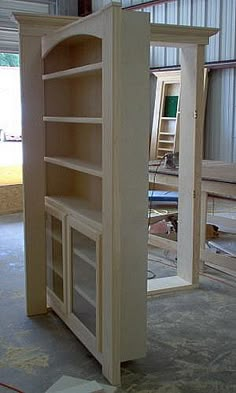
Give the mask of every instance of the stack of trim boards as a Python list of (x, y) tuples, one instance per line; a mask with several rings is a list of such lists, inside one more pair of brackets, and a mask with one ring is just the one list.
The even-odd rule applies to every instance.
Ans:
[(67, 376), (62, 376), (53, 386), (48, 389), (45, 393), (104, 393), (113, 393), (117, 390), (115, 389), (117, 388), (102, 384), (99, 384), (95, 381), (91, 381), (80, 379), (75, 378)]

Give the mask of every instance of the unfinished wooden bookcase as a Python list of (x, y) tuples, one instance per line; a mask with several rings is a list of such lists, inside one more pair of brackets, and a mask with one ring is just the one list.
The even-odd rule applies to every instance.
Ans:
[[(23, 114), (24, 140), (24, 153), (31, 155), (34, 168), (25, 168), (25, 192), (27, 311), (30, 316), (47, 311), (46, 292), (47, 285), (48, 303), (77, 336), (102, 365), (104, 375), (114, 384), (120, 383), (120, 362), (145, 356), (146, 349), (146, 280), (147, 258), (147, 199), (148, 177), (147, 171), (148, 151), (149, 92), (149, 15), (124, 11), (117, 5), (111, 5), (97, 13), (76, 21), (58, 29), (57, 18), (42, 18), (18, 15), (21, 32), (22, 80), (23, 101), (28, 113)], [(28, 190), (34, 186), (29, 184), (29, 179), (34, 170), (41, 188), (37, 188), (33, 206)], [(40, 243), (39, 265), (34, 267), (29, 262), (37, 253)], [(38, 287), (31, 288), (37, 274)], [(33, 234), (29, 222), (38, 227)], [(43, 220), (46, 211), (46, 228)], [(46, 232), (46, 246), (43, 238)], [(45, 280), (47, 269), (47, 284)]]
[[(162, 159), (165, 154), (177, 152), (179, 151), (179, 121), (180, 89), (180, 71), (168, 71), (164, 72), (153, 72), (153, 74), (157, 79), (156, 93), (152, 128), (150, 148), (150, 160)], [(173, 106), (172, 113), (168, 113), (168, 100), (172, 99), (175, 101), (169, 103), (169, 107)]]
[[(102, 365), (103, 373), (112, 384), (120, 384), (120, 362), (144, 356), (146, 349), (147, 220), (149, 92), (149, 42), (160, 45), (176, 42), (184, 46), (183, 79), (191, 93), (191, 100), (184, 96), (183, 101), (187, 106), (187, 114), (182, 118), (184, 134), (188, 134), (190, 125), (196, 131), (198, 122), (193, 115), (199, 100), (198, 95), (202, 88), (201, 72), (204, 46), (214, 29), (197, 29), (190, 35), (193, 29), (163, 25), (149, 25), (149, 14), (126, 11), (116, 4), (112, 4), (97, 13), (74, 22), (70, 19), (16, 15), (20, 28), (22, 66), (21, 70), (23, 110), (22, 114), (24, 167), (26, 290), (27, 315), (47, 313), (46, 286), (48, 286), (49, 303)], [(192, 132), (188, 144), (193, 146), (192, 162), (181, 174), (181, 184), (183, 188), (182, 205), (186, 202), (195, 215), (189, 218), (184, 214), (184, 221), (188, 221), (188, 239), (196, 235), (199, 200), (198, 195), (192, 199), (192, 193), (196, 186), (200, 189), (199, 166), (199, 149), (194, 146), (198, 133)], [(186, 254), (188, 259), (192, 257), (190, 248), (193, 244), (192, 238)], [(46, 284), (46, 269), (49, 277)]]
[[(173, 70), (171, 71), (156, 71), (152, 74), (157, 78), (154, 110), (150, 144), (150, 160), (162, 159), (165, 154), (179, 152), (179, 142), (180, 120), (180, 110), (181, 82), (181, 70)], [(208, 84), (208, 71), (205, 67), (204, 72), (204, 77), (202, 99), (202, 127), (204, 127), (205, 113)], [(172, 98), (176, 101), (169, 104), (173, 106), (171, 116), (167, 116), (168, 108), (168, 104), (167, 99), (171, 100)]]

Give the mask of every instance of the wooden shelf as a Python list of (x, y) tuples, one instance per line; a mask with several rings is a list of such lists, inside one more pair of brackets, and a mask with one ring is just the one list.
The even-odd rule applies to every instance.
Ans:
[(176, 120), (176, 117), (161, 117), (161, 120)]
[(95, 124), (102, 124), (102, 118), (84, 117), (73, 117), (55, 116), (44, 116), (43, 119), (46, 122), (51, 122), (68, 123)]
[(228, 217), (216, 215), (207, 214), (207, 223), (209, 224), (216, 225), (219, 229), (219, 231), (232, 234), (236, 234), (236, 219), (233, 219)]
[(73, 290), (79, 294), (81, 296), (91, 305), (95, 308), (96, 308), (96, 303), (91, 297), (86, 294), (84, 290), (79, 287), (78, 285), (74, 285), (73, 288)]
[(172, 151), (172, 149), (170, 149), (158, 147), (158, 150), (165, 151)]
[(62, 267), (61, 265), (61, 269), (58, 267), (59, 266), (54, 264), (54, 266), (51, 262), (47, 261), (47, 267), (48, 267), (55, 273), (63, 280), (63, 273)]
[(77, 77), (89, 74), (93, 74), (102, 70), (103, 63), (101, 61), (100, 63), (85, 65), (87, 66), (77, 67), (71, 68), (66, 70), (55, 72), (48, 74), (44, 74), (42, 77), (43, 80), (59, 79), (61, 78), (65, 79), (68, 78)]
[(96, 269), (96, 262), (95, 262), (87, 256), (84, 252), (80, 250), (75, 247), (73, 249), (74, 254), (81, 258), (85, 262), (89, 264), (89, 265), (95, 269)]
[(171, 132), (160, 132), (160, 135), (175, 136), (175, 133)]
[(92, 209), (87, 201), (76, 197), (66, 196), (46, 196), (45, 201), (56, 207), (61, 209), (67, 213), (70, 213), (74, 215), (79, 216), (97, 229), (102, 229), (102, 212), (97, 210)]
[(74, 170), (85, 173), (102, 178), (103, 174), (102, 172), (102, 168), (97, 165), (92, 164), (88, 162), (80, 160), (75, 158), (67, 157), (45, 157), (44, 160), (45, 162), (60, 166)]
[(159, 140), (159, 144), (160, 143), (173, 144), (174, 142), (175, 141), (163, 140)]
[(56, 241), (60, 244), (62, 244), (62, 239), (60, 235), (56, 233), (51, 231), (48, 229), (46, 229), (46, 232), (47, 236), (51, 238), (55, 241)]

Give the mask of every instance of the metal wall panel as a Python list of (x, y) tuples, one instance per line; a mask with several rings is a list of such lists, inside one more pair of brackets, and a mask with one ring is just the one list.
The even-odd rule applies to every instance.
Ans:
[(228, 162), (236, 162), (236, 117), (235, 113), (236, 107), (236, 69), (228, 69), (213, 71), (210, 73), (207, 105), (206, 113), (205, 136), (205, 158), (212, 159), (222, 160)]
[[(220, 28), (220, 32), (215, 36), (210, 39), (210, 43), (206, 50), (206, 61), (231, 60), (236, 58), (236, 0), (178, 0), (145, 8), (142, 10), (151, 13), (151, 20), (155, 23), (161, 23), (180, 24), (194, 26), (201, 26), (216, 27)], [(165, 53), (161, 52), (161, 57), (158, 47), (152, 51), (151, 58), (151, 66), (156, 67), (166, 65), (175, 65), (179, 58), (176, 52), (166, 48)], [(131, 0), (123, 0), (123, 6), (129, 6), (137, 3), (137, 1)], [(146, 3), (142, 1), (138, 3)]]
[(50, 1), (42, 0), (38, 1), (34, 1), (8, 0), (0, 0), (0, 52), (11, 52), (15, 53), (19, 51), (18, 44), (19, 39), (17, 29), (17, 25), (11, 17), (13, 12), (31, 13), (40, 14), (49, 14), (49, 5)]

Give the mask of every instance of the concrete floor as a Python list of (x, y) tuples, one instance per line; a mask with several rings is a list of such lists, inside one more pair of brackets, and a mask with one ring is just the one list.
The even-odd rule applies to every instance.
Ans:
[[(122, 365), (122, 388), (124, 392), (158, 393), (236, 393), (236, 281), (209, 269), (206, 276), (201, 276), (200, 289), (171, 295), (163, 295), (148, 301), (148, 352), (146, 358)], [(24, 307), (23, 227), (21, 213), (0, 217), (0, 308), (1, 312), (0, 327), (0, 382), (11, 384), (28, 393), (42, 393), (64, 374), (80, 378), (95, 379), (99, 382), (105, 382), (101, 373), (101, 367), (91, 355), (67, 328), (53, 313), (43, 316), (31, 318), (26, 317)], [(159, 270), (153, 263), (149, 267), (162, 277), (164, 268), (167, 273), (167, 266), (160, 264)], [(0, 392), (8, 392), (5, 390), (0, 388)]]

